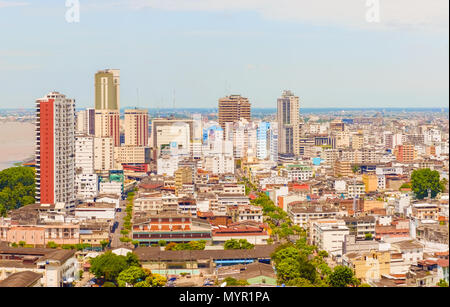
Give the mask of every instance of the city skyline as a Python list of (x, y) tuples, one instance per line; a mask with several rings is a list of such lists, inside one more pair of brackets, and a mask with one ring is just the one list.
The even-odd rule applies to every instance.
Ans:
[[(348, 0), (338, 7), (342, 16), (328, 19), (330, 12), (301, 1), (284, 1), (285, 7), (274, 10), (270, 1), (223, 2), (219, 1), (124, 1), (112, 3), (101, 1), (81, 2), (80, 23), (68, 23), (64, 18), (67, 9), (62, 2), (31, 3), (14, 1), (0, 1), (0, 27), (15, 27), (14, 33), (8, 32), (4, 34), (5, 47), (0, 48), (0, 82), (8, 84), (0, 98), (0, 109), (12, 106), (24, 108), (32, 107), (34, 98), (55, 89), (77, 100), (77, 108), (93, 107), (95, 98), (93, 74), (101, 69), (116, 68), (121, 70), (121, 108), (137, 107), (157, 109), (174, 105), (178, 107), (205, 108), (216, 104), (218, 98), (234, 94), (248, 97), (253, 108), (274, 108), (281, 91), (289, 89), (301, 98), (303, 108), (402, 107), (448, 107), (448, 14), (441, 10), (449, 5), (442, 0), (429, 4), (424, 1), (415, 1), (409, 6), (407, 19), (404, 13), (394, 14), (395, 4), (381, 5), (381, 23), (369, 24), (364, 20), (367, 7), (361, 2)], [(321, 1), (321, 6), (338, 9), (331, 1)], [(292, 14), (286, 14), (286, 8), (294, 9)]]

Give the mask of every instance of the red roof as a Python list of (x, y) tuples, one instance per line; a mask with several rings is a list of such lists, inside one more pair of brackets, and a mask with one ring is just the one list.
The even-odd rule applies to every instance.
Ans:
[(437, 263), (440, 267), (448, 267), (449, 265), (449, 260), (447, 259), (439, 259), (438, 258)]

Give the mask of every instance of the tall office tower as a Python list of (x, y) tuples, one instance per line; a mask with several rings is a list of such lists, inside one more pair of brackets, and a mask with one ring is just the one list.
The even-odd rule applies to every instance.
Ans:
[(120, 70), (114, 69), (105, 69), (97, 72), (95, 76), (95, 110), (120, 110)]
[(120, 115), (119, 111), (110, 110), (95, 110), (95, 137), (111, 137), (116, 147), (120, 146)]
[(74, 187), (75, 173), (75, 104), (75, 100), (66, 98), (66, 96), (57, 92), (51, 92), (47, 96), (36, 101), (36, 203), (49, 204), (64, 203), (65, 209), (69, 210), (74, 207), (75, 193)]
[(258, 124), (257, 133), (257, 158), (263, 160), (268, 158), (269, 154), (270, 146), (269, 139), (270, 123), (268, 122), (261, 122)]
[(243, 118), (250, 122), (251, 120), (251, 105), (248, 98), (245, 98), (239, 95), (233, 95), (219, 99), (218, 108), (219, 106), (219, 123), (224, 130), (225, 128), (225, 123), (230, 122), (236, 122)]
[(290, 154), (299, 155), (300, 151), (299, 141), (300, 135), (300, 122), (299, 118), (300, 108), (299, 97), (295, 96), (291, 91), (284, 91), (281, 98), (278, 99), (277, 104), (278, 137), (278, 154)]
[(273, 123), (270, 123), (269, 140), (270, 144), (270, 160), (275, 162), (278, 161), (278, 126), (276, 122), (271, 122)]
[(200, 159), (202, 155), (202, 148), (203, 128), (202, 115), (200, 114), (194, 114), (192, 115), (193, 125), (193, 135), (191, 145), (191, 149), (192, 157), (196, 159)]
[(91, 108), (88, 108), (88, 109), (77, 112), (76, 119), (76, 132), (79, 133), (83, 134), (94, 135), (95, 133), (95, 109)]
[(95, 137), (112, 137), (114, 141), (114, 146), (120, 146), (120, 70), (107, 70), (98, 71), (95, 76)]
[(125, 146), (148, 146), (148, 132), (149, 128), (148, 115), (148, 110), (130, 109), (125, 111), (125, 117), (124, 121), (125, 131)]

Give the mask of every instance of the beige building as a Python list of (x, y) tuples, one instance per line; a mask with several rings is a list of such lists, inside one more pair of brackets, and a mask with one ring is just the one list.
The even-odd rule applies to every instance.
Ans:
[(250, 122), (251, 120), (251, 105), (248, 98), (245, 98), (239, 95), (230, 95), (230, 96), (219, 99), (218, 108), (219, 110), (218, 115), (219, 123), (225, 131), (225, 123), (231, 123), (236, 122), (243, 118)]
[(124, 119), (125, 133), (125, 146), (147, 146), (149, 137), (148, 132), (149, 128), (148, 110), (129, 109), (125, 111)]
[(114, 153), (115, 169), (122, 169), (121, 164), (146, 164), (150, 163), (151, 155), (151, 148), (147, 147), (124, 146), (120, 147), (114, 147)]
[(355, 150), (359, 150), (363, 148), (364, 144), (364, 135), (361, 133), (357, 133), (359, 134), (354, 134), (352, 137), (352, 149)]
[(117, 110), (95, 110), (95, 137), (111, 137), (114, 141), (114, 146), (120, 146), (120, 112)]
[(366, 173), (362, 175), (362, 180), (364, 184), (366, 193), (371, 192), (373, 192), (377, 191), (378, 187), (378, 176), (375, 174), (366, 174)]
[(106, 171), (110, 170), (114, 168), (114, 140), (110, 137), (94, 137), (94, 171)]
[(284, 91), (281, 98), (278, 99), (277, 104), (278, 137), (278, 154), (289, 154), (300, 155), (300, 150), (299, 138), (300, 136), (300, 108), (299, 97), (295, 96), (291, 91)]
[(97, 72), (95, 76), (95, 110), (120, 110), (120, 70), (116, 69), (105, 69)]
[(358, 278), (365, 282), (375, 280), (379, 280), (383, 274), (388, 276), (390, 273), (390, 268), (391, 256), (390, 251), (382, 251), (372, 250), (368, 252), (356, 252), (348, 253), (343, 256), (343, 264), (353, 269), (356, 278)]

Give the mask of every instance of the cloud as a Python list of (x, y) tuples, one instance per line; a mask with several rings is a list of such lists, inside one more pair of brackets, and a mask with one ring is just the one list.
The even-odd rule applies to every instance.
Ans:
[(0, 9), (2, 8), (13, 7), (24, 6), (28, 6), (29, 4), (30, 3), (22, 2), (16, 2), (6, 1), (2, 1), (0, 0)]
[(257, 0), (128, 0), (128, 5), (134, 9), (150, 8), (171, 11), (201, 11), (208, 12), (231, 11), (246, 11), (255, 12), (267, 19), (283, 20), (301, 22), (317, 25), (325, 25), (375, 29), (405, 28), (412, 29), (448, 30), (448, 20), (449, 0), (379, 0), (380, 23), (369, 23), (366, 19), (367, 13), (378, 0)]

